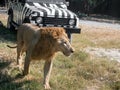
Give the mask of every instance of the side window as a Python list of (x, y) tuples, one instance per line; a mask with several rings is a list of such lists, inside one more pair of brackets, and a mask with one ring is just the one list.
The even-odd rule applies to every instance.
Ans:
[(19, 2), (24, 3), (27, 1), (25, 0), (19, 0)]
[(12, 2), (15, 0), (8, 0)]
[(9, 0), (12, 2), (16, 2), (18, 0)]
[(14, 2), (16, 0), (11, 0), (9, 1)]
[(19, 2), (19, 0), (14, 0), (15, 2)]

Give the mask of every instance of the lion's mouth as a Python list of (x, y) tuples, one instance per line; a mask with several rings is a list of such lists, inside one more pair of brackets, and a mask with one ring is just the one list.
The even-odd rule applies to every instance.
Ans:
[(73, 53), (71, 52), (64, 52), (62, 53), (66, 56), (69, 56)]
[(74, 53), (75, 50), (72, 48), (68, 49), (70, 50), (64, 50), (63, 53), (65, 56), (69, 56), (73, 53)]

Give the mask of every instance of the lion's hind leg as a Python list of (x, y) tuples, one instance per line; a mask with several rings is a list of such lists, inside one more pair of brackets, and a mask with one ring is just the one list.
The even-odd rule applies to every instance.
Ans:
[(22, 58), (23, 60), (23, 54), (24, 52), (23, 47), (23, 43), (21, 42), (19, 42), (17, 48), (17, 64), (19, 68), (19, 70), (22, 70), (23, 69), (22, 65), (23, 61)]

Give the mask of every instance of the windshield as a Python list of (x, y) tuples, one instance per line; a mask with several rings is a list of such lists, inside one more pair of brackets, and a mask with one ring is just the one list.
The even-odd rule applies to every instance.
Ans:
[(57, 4), (61, 4), (65, 3), (65, 0), (25, 0), (28, 2), (39, 2), (44, 3)]

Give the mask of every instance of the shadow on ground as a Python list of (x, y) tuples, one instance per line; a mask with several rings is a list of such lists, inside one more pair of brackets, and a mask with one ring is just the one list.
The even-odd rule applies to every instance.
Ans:
[[(19, 72), (18, 68), (15, 67), (16, 63), (15, 65), (15, 61), (12, 61), (10, 58), (10, 60), (5, 57), (3, 57), (1, 58), (0, 56), (0, 90), (29, 90), (27, 89), (31, 87), (28, 85), (32, 82), (34, 82), (34, 78), (32, 81), (32, 79), (28, 80), (30, 79), (26, 79), (26, 77), (22, 76), (20, 70)], [(29, 89), (32, 90), (34, 89)]]
[(16, 38), (17, 32), (16, 31), (12, 32), (14, 31), (11, 31), (4, 26), (0, 20), (0, 41), (5, 42), (3, 41), (7, 41), (16, 42)]
[[(24, 79), (24, 78), (21, 74), (21, 72), (17, 69), (19, 68), (16, 68), (15, 60), (12, 60), (14, 59), (10, 57), (12, 56), (0, 55), (0, 90), (25, 90), (27, 89), (27, 85), (25, 88), (24, 86), (25, 84), (29, 84), (32, 80), (30, 80)], [(4, 26), (0, 20), (0, 44), (4, 43), (3, 42), (7, 43), (9, 42), (16, 43), (16, 37), (17, 33), (18, 32), (14, 31), (15, 32), (11, 31)]]

